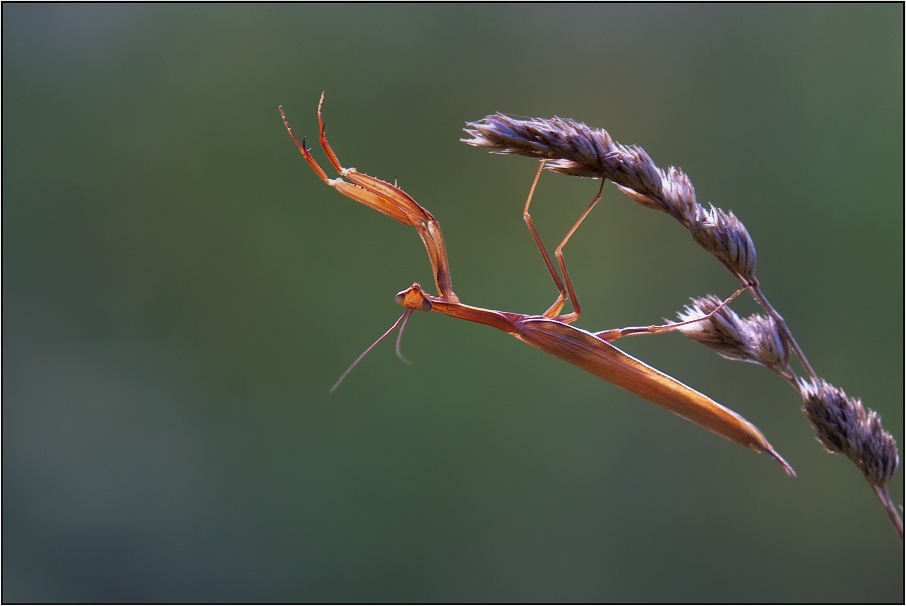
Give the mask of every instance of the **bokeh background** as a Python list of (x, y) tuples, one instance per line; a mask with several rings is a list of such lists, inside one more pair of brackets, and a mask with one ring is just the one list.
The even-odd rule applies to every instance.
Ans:
[[(624, 348), (738, 411), (757, 425), (800, 474), (792, 481), (773, 463), (494, 330), (427, 313), (412, 318), (401, 347), (414, 366), (402, 365), (385, 342), (330, 396), (327, 391), (350, 362), (400, 315), (392, 296), (415, 281), (432, 284), (425, 252), (415, 232), (324, 187), (302, 160), (278, 117), (281, 103), (298, 134), (317, 135), (316, 104), (323, 90), (330, 138), (344, 164), (399, 183), (442, 221), (458, 295), (470, 304), (526, 313), (541, 313), (557, 294), (519, 214), (536, 167), (531, 159), (493, 156), (458, 142), (463, 124), (491, 113), (571, 117), (608, 130), (618, 141), (642, 145), (660, 166), (679, 165), (692, 177), (700, 199), (736, 212), (759, 247), (759, 278), (822, 376), (881, 413), (885, 426), (903, 445), (903, 5), (650, 6), (423, 5), (389, 6), (141, 6), (4, 4), (2, 9), (3, 601), (903, 601), (903, 548), (856, 467), (821, 450), (790, 386), (762, 367), (730, 362), (676, 334), (627, 341)], [(732, 293), (735, 281), (669, 217), (634, 205), (608, 184), (603, 201), (565, 250), (585, 311), (579, 325), (590, 330), (658, 322), (696, 295)], [(553, 246), (595, 193), (597, 182), (549, 174), (540, 183), (532, 213), (546, 242)], [(890, 490), (903, 503), (902, 471)]]

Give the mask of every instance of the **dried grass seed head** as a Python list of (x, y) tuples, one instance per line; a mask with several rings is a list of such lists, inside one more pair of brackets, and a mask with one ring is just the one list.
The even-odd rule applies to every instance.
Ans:
[(757, 257), (753, 241), (744, 226), (732, 212), (728, 213), (711, 205), (710, 210), (702, 209), (696, 222), (688, 226), (695, 241), (721, 261), (729, 269), (748, 282), (754, 282)]
[(635, 146), (624, 146), (615, 142), (604, 129), (593, 129), (582, 123), (557, 117), (546, 119), (517, 119), (498, 113), (475, 122), (468, 122), (464, 131), (472, 137), (461, 141), (473, 146), (488, 148), (498, 153), (519, 155), (548, 160), (547, 169), (567, 175), (609, 179), (644, 196), (659, 196), (663, 175), (643, 149)]
[(502, 154), (514, 154), (547, 160), (546, 169), (568, 175), (608, 179), (614, 182), (628, 198), (642, 205), (668, 213), (688, 228), (697, 242), (743, 279), (750, 282), (754, 281), (756, 258), (754, 243), (742, 223), (732, 214), (713, 207), (707, 210), (698, 203), (690, 179), (680, 170), (672, 166), (665, 172), (656, 166), (648, 154), (639, 146), (625, 146), (615, 142), (604, 129), (593, 129), (582, 123), (556, 117), (548, 119), (517, 119), (498, 113), (467, 124), (464, 130), (472, 137), (461, 141), (473, 146), (483, 147)]
[(803, 412), (815, 428), (818, 441), (830, 452), (844, 454), (858, 466), (871, 484), (886, 487), (900, 463), (895, 439), (882, 428), (880, 417), (873, 411), (866, 412), (859, 399), (848, 397), (843, 390), (836, 388), (822, 379), (811, 380), (799, 379), (798, 384), (804, 401)]
[(678, 168), (671, 166), (664, 175), (664, 181), (662, 197), (669, 213), (687, 227), (698, 221), (704, 211), (697, 201), (694, 188), (688, 176)]
[(498, 113), (475, 122), (468, 122), (464, 131), (473, 137), (461, 140), (469, 145), (488, 148), (498, 153), (523, 155), (529, 157), (552, 160), (548, 168), (565, 174), (588, 177), (605, 177), (599, 158), (612, 152), (612, 142), (606, 132), (601, 131), (596, 141), (590, 128), (583, 124), (558, 118), (520, 120)]
[(754, 314), (745, 320), (746, 331), (750, 339), (752, 353), (759, 363), (787, 377), (793, 377), (792, 372), (789, 366), (790, 352), (789, 343), (772, 317), (759, 314)]
[[(789, 364), (790, 351), (788, 343), (772, 318), (757, 313), (747, 318), (742, 318), (726, 305), (708, 319), (677, 328), (689, 338), (717, 351), (722, 356), (729, 359), (747, 361), (763, 365), (787, 377), (793, 377)], [(678, 315), (680, 321), (686, 322), (705, 317), (721, 305), (722, 300), (712, 294), (701, 298), (693, 298), (691, 305), (687, 305)]]
[[(678, 327), (679, 331), (689, 338), (714, 350), (723, 357), (734, 360), (750, 360), (749, 344), (744, 322), (733, 310), (726, 306), (708, 319)], [(701, 298), (693, 298), (691, 305), (687, 305), (678, 314), (680, 322), (687, 322), (702, 318), (713, 312), (723, 301), (714, 295), (707, 295)]]

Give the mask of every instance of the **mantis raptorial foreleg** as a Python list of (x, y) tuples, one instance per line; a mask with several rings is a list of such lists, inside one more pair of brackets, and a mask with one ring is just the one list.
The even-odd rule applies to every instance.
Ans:
[(297, 139), (290, 126), (281, 105), (279, 109), (285, 126), (296, 145), (306, 161), (323, 182), (348, 197), (388, 216), (403, 224), (415, 227), (427, 250), (432, 267), (438, 291), (442, 296), (459, 301), (452, 289), (448, 259), (441, 231), (434, 216), (398, 187), (350, 168), (343, 167), (328, 142), (325, 131), (325, 125), (321, 116), (321, 107), (324, 97), (323, 93), (318, 108), (318, 116), (320, 135), (320, 143), (334, 169), (351, 183), (341, 178), (331, 179), (315, 160), (305, 145), (305, 138), (301, 142)]

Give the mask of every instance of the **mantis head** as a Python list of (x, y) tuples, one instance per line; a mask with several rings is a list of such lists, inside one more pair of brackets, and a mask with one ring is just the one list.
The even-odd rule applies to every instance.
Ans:
[(410, 310), (431, 311), (432, 305), (427, 295), (417, 282), (413, 285), (397, 294), (395, 298), (396, 303), (405, 307)]

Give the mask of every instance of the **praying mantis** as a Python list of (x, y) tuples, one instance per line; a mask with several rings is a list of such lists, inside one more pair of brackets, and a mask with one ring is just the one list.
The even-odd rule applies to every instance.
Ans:
[[(541, 316), (481, 308), (462, 303), (453, 291), (448, 258), (440, 226), (433, 215), (397, 186), (342, 165), (328, 142), (322, 117), (323, 94), (318, 107), (319, 141), (331, 165), (341, 177), (331, 179), (316, 161), (305, 144), (297, 139), (280, 105), (279, 110), (286, 128), (307, 163), (323, 182), (348, 197), (415, 229), (425, 246), (432, 268), (438, 296), (430, 295), (417, 283), (398, 293), (394, 300), (406, 310), (393, 326), (358, 358), (334, 386), (376, 345), (416, 311), (433, 312), (493, 327), (508, 333), (521, 341), (580, 368), (728, 439), (758, 452), (766, 452), (777, 461), (788, 475), (795, 476), (794, 470), (772, 447), (757, 428), (741, 416), (675, 379), (618, 349), (611, 342), (626, 336), (669, 332), (685, 324), (705, 320), (720, 309), (693, 321), (656, 326), (634, 327), (590, 332), (571, 325), (581, 316), (581, 308), (566, 266), (562, 249), (601, 197), (602, 185), (595, 197), (555, 250), (559, 274), (540, 238), (529, 213), (529, 207), (545, 161), (541, 161), (524, 208), (523, 217), (559, 292), (556, 300)], [(746, 290), (747, 284), (722, 303), (721, 307)], [(561, 313), (567, 301), (573, 309), (570, 313)]]

